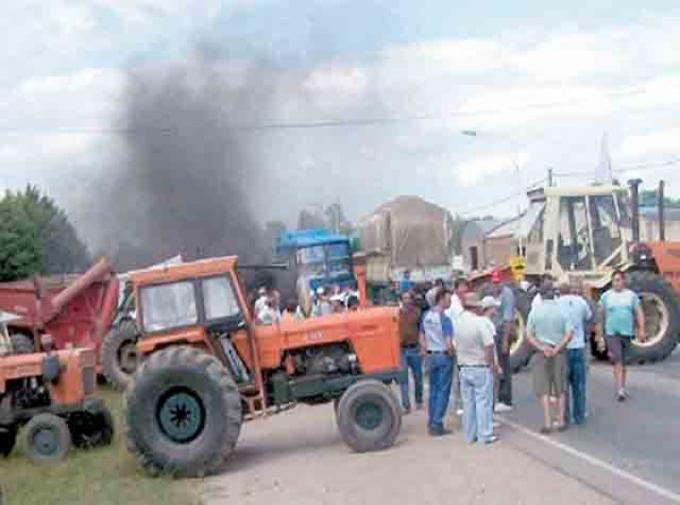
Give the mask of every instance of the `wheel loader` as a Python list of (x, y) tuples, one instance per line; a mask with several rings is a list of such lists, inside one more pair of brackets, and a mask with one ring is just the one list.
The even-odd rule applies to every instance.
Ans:
[[(640, 295), (646, 323), (646, 341), (633, 340), (629, 358), (631, 362), (640, 363), (661, 360), (668, 356), (677, 345), (680, 334), (680, 306), (677, 299), (680, 289), (680, 243), (662, 241), (647, 243), (640, 243), (638, 194), (639, 180), (629, 182), (629, 187), (614, 185), (598, 185), (583, 187), (548, 187), (529, 192), (530, 205), (521, 223), (522, 250), (524, 261), (522, 274), (531, 286), (528, 290), (517, 289), (518, 320), (516, 334), (511, 346), (511, 367), (516, 371), (526, 365), (534, 352), (525, 338), (524, 323), (529, 311), (534, 289), (547, 274), (554, 279), (582, 283), (593, 306), (610, 286), (612, 273), (617, 269), (625, 272), (627, 285)], [(659, 198), (660, 228), (663, 239), (663, 198)], [(606, 353), (597, 350), (593, 342), (592, 351), (598, 357), (604, 358)]]
[(128, 446), (148, 473), (178, 476), (201, 476), (216, 472), (235, 448), (243, 421), (280, 411), (299, 403), (309, 404), (334, 403), (337, 423), (342, 438), (354, 451), (361, 452), (385, 449), (393, 444), (401, 428), (401, 411), (399, 402), (387, 384), (402, 380), (404, 372), (400, 365), (398, 329), (398, 308), (366, 308), (365, 265), (355, 267), (363, 306), (358, 311), (341, 313), (303, 320), (281, 321), (269, 326), (256, 325), (239, 272), (236, 256), (202, 260), (129, 274), (135, 295), (137, 324), (140, 331), (137, 349), (144, 358), (125, 395)]
[[(15, 352), (5, 324), (15, 318), (4, 312), (0, 312), (0, 455), (7, 457), (13, 450), (18, 434), (22, 436), (22, 447), (27, 457), (36, 462), (49, 462), (58, 460), (64, 457), (72, 445), (83, 448), (109, 444), (112, 439), (114, 429), (111, 415), (102, 401), (93, 395), (96, 384), (96, 356), (92, 349), (72, 349), (34, 353)], [(46, 333), (41, 344), (46, 350), (53, 347), (50, 336)]]

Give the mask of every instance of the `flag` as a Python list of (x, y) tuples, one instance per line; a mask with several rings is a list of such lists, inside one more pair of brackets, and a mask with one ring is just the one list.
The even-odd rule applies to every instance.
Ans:
[(613, 181), (613, 176), (608, 143), (608, 134), (605, 132), (602, 137), (601, 143), (600, 158), (595, 170), (595, 182), (601, 184), (611, 184)]

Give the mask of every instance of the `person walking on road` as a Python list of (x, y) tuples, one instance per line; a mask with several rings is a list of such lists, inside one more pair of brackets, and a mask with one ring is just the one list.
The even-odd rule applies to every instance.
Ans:
[(585, 423), (586, 403), (586, 383), (585, 330), (593, 315), (589, 305), (573, 286), (568, 283), (560, 283), (559, 288), (560, 295), (558, 299), (558, 303), (573, 334), (567, 348), (568, 390), (566, 410), (566, 421), (579, 425)]
[(464, 311), (457, 320), (456, 331), (454, 339), (459, 365), (460, 385), (463, 404), (463, 427), (465, 439), (469, 444), (478, 441), (488, 444), (495, 442), (498, 438), (493, 433), (493, 409), (495, 356), (495, 328), (483, 318), (484, 306), (476, 293), (472, 292), (466, 294), (463, 299)]
[(511, 286), (502, 282), (501, 270), (495, 269), (492, 274), (493, 296), (501, 302), (495, 318), (497, 354), (502, 371), (499, 376), (498, 395), (495, 411), (500, 413), (512, 411), (512, 371), (510, 365), (510, 341), (515, 328), (516, 302), (514, 292)]
[(420, 410), (423, 404), (423, 379), (422, 360), (419, 349), (419, 327), (421, 316), (421, 309), (416, 305), (412, 291), (406, 291), (401, 294), (401, 304), (399, 314), (399, 325), (401, 349), (401, 365), (407, 371), (405, 381), (400, 384), (401, 389), (402, 407), (407, 414), (411, 411), (408, 371), (410, 369), (413, 376), (416, 408)]
[(540, 433), (547, 434), (552, 430), (550, 395), (557, 397), (557, 426), (559, 431), (566, 430), (565, 415), (565, 397), (567, 370), (566, 355), (565, 350), (572, 337), (572, 332), (558, 302), (555, 299), (555, 290), (552, 282), (544, 282), (541, 288), (542, 303), (529, 313), (527, 325), (527, 337), (530, 344), (538, 351), (533, 360), (534, 387), (536, 395), (540, 398), (543, 410), (544, 423)]
[(624, 275), (623, 271), (615, 271), (612, 276), (612, 288), (603, 294), (599, 301), (600, 321), (597, 332), (598, 345), (604, 349), (604, 342), (603, 335), (606, 335), (606, 346), (610, 359), (613, 364), (613, 371), (617, 389), (616, 399), (621, 402), (626, 400), (628, 396), (626, 389), (626, 360), (631, 340), (636, 337), (639, 342), (645, 342), (645, 319), (639, 296), (630, 289), (625, 288)]
[(452, 432), (444, 428), (443, 420), (447, 411), (451, 391), (454, 347), (453, 342), (454, 328), (450, 318), (444, 313), (450, 304), (450, 294), (442, 288), (436, 294), (434, 306), (424, 314), (421, 324), (420, 339), (421, 355), (427, 356), (427, 362), (430, 380), (428, 431), (431, 436), (442, 436)]

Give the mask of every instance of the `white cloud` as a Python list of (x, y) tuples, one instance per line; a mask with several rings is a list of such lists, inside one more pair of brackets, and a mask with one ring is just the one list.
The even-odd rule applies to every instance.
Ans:
[(506, 152), (479, 156), (473, 159), (462, 161), (456, 168), (456, 174), (459, 183), (465, 187), (472, 187), (487, 179), (488, 177), (501, 174), (511, 174), (516, 173), (523, 166), (527, 164), (529, 160), (529, 156), (527, 152)]
[(621, 143), (621, 152), (626, 156), (634, 157), (665, 153), (680, 154), (680, 128), (673, 128), (642, 135), (632, 135), (624, 138)]

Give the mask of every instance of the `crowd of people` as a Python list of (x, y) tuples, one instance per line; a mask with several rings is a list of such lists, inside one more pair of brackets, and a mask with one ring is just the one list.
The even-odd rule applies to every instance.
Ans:
[[(493, 443), (499, 439), (495, 432), (494, 413), (513, 411), (510, 352), (516, 326), (517, 299), (512, 281), (504, 282), (500, 269), (492, 273), (490, 284), (475, 292), (465, 278), (456, 279), (450, 287), (440, 279), (425, 293), (423, 303), (419, 305), (414, 288), (407, 273), (397, 285), (400, 295), (400, 330), (402, 365), (413, 378), (416, 410), (424, 408), (423, 376), (425, 366), (429, 376), (428, 431), (433, 437), (452, 433), (444, 424), (449, 410), (461, 416), (464, 436), (467, 442)], [(587, 373), (586, 343), (592, 333), (600, 350), (607, 348), (613, 366), (617, 401), (627, 400), (625, 361), (632, 338), (644, 339), (644, 316), (638, 295), (625, 287), (623, 272), (617, 271), (612, 275), (612, 288), (600, 298), (597, 311), (592, 309), (580, 285), (563, 282), (557, 285), (549, 278), (544, 279), (532, 302), (526, 325), (526, 337), (535, 351), (532, 361), (533, 387), (543, 409), (542, 434), (566, 430), (570, 424), (581, 425), (586, 421)], [(408, 374), (400, 386), (403, 411), (408, 414), (412, 408)]]

